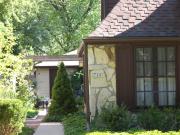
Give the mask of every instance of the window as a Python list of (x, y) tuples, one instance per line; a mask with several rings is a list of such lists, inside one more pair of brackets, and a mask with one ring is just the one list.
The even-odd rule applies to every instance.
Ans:
[(137, 101), (137, 105), (140, 106), (148, 106), (153, 105), (166, 106), (170, 106), (175, 105), (176, 88), (176, 84), (175, 63), (175, 48), (173, 47), (161, 47), (157, 48), (136, 48), (136, 85)]

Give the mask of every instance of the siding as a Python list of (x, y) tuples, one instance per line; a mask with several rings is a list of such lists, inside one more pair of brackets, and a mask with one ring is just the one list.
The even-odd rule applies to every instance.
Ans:
[(49, 83), (49, 68), (37, 68), (36, 73), (37, 88), (37, 95), (39, 96), (50, 97), (50, 93), (49, 88), (50, 88)]
[(122, 104), (126, 105), (129, 109), (131, 109), (135, 107), (135, 93), (134, 82), (133, 61), (133, 47), (127, 44), (125, 45), (120, 45), (117, 47), (116, 48), (116, 62), (117, 66), (116, 70), (117, 74), (117, 101), (118, 105), (122, 105)]

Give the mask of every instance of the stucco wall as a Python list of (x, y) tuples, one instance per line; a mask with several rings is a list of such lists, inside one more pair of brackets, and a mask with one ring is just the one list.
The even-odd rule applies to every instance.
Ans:
[(115, 50), (114, 46), (90, 46), (89, 44), (88, 49), (88, 66), (89, 92), (90, 107), (91, 117), (92, 118), (93, 118), (98, 110), (99, 113), (102, 107), (102, 106), (110, 104), (116, 104), (116, 82), (115, 63)]
[(36, 74), (37, 88), (37, 92), (38, 96), (49, 97), (50, 94), (49, 91), (50, 93), (49, 89), (50, 85), (49, 87), (49, 68), (37, 68), (36, 70)]

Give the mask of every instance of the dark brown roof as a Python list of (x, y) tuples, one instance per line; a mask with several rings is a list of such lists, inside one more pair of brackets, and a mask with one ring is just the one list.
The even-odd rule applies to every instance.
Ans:
[(101, 19), (103, 19), (109, 14), (107, 13), (111, 13), (110, 12), (117, 3), (119, 0), (101, 0), (101, 11), (102, 15), (101, 13)]
[(98, 28), (89, 36), (89, 38), (98, 37), (179, 37), (180, 35), (180, 0), (119, 0), (119, 1), (108, 15), (102, 22)]

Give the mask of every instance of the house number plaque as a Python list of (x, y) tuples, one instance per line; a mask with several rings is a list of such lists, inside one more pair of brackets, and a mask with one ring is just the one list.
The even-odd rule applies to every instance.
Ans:
[(108, 85), (105, 73), (103, 70), (92, 70), (90, 76), (91, 74), (90, 80), (91, 78), (91, 87), (98, 88), (107, 87)]

